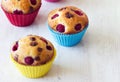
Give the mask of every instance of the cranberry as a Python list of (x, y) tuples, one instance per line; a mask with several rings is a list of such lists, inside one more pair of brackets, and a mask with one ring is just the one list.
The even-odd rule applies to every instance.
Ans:
[(65, 7), (61, 8), (60, 7), (59, 11), (65, 10), (67, 8)]
[(77, 31), (80, 30), (82, 26), (80, 25), (82, 24), (77, 24), (75, 27), (76, 32)]
[(36, 5), (37, 1), (35, 0), (30, 0), (30, 1), (32, 5)]
[(18, 48), (18, 40), (14, 46), (13, 45), (12, 51), (16, 51)]
[(51, 46), (47, 46), (45, 47), (49, 50), (52, 50), (52, 47)]
[(37, 48), (38, 52), (41, 52), (42, 50), (43, 49), (39, 47)]
[(74, 12), (80, 16), (84, 15), (83, 14), (83, 13), (77, 10), (74, 10)]
[(18, 61), (18, 55), (16, 54), (14, 58), (14, 60)]
[(48, 44), (47, 40), (45, 38), (41, 37), (40, 39), (47, 44)]
[(29, 57), (25, 57), (25, 63), (29, 65), (33, 64), (34, 60), (32, 57), (28, 56)]
[(39, 61), (40, 59), (39, 55), (38, 57), (37, 55), (35, 58), (36, 61)]
[(67, 18), (70, 18), (74, 16), (70, 13), (68, 12), (65, 14)]
[(12, 12), (15, 14), (19, 14), (20, 15), (24, 13), (20, 10), (16, 10)]
[(52, 16), (51, 19), (54, 19), (60, 15), (56, 14)]
[(32, 41), (35, 41), (37, 39), (34, 37), (30, 37), (31, 42)]
[(60, 24), (58, 24), (56, 28), (57, 31), (60, 32), (64, 32), (65, 30), (65, 29), (64, 25)]
[(30, 13), (34, 11), (34, 8), (31, 6), (30, 5), (29, 11)]
[(29, 45), (34, 46), (38, 45), (38, 43), (34, 41), (34, 42), (29, 43), (31, 44)]

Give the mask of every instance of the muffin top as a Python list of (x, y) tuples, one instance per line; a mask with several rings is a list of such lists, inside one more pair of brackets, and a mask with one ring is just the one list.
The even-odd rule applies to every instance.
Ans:
[(4, 8), (4, 10), (10, 13), (19, 14), (27, 14), (32, 12), (39, 8), (41, 5), (41, 0), (2, 0), (2, 4), (1, 2), (2, 8)]
[(51, 60), (54, 54), (54, 47), (51, 42), (42, 37), (34, 35), (29, 35), (25, 37), (24, 37), (17, 41), (16, 41), (12, 47), (11, 52), (12, 58), (19, 63), (25, 65), (41, 65), (46, 63)]
[(80, 9), (77, 8), (73, 6), (65, 6), (67, 7), (58, 8), (54, 10), (51, 11), (48, 16), (48, 25), (55, 31), (65, 34), (71, 34), (79, 32), (83, 30), (88, 24), (88, 18), (86, 14)]

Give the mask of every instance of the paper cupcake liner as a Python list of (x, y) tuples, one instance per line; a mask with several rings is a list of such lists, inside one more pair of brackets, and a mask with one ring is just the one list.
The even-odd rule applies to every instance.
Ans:
[(52, 28), (48, 26), (48, 27), (54, 38), (57, 43), (63, 46), (69, 47), (74, 46), (79, 43), (82, 39), (86, 31), (88, 26), (84, 28), (85, 29), (80, 32), (75, 34), (64, 34), (57, 32), (52, 29), (50, 29)]
[(4, 12), (8, 19), (11, 23), (12, 24), (16, 26), (22, 27), (31, 25), (34, 21), (37, 15), (40, 8), (40, 6), (37, 10), (31, 13), (27, 14), (20, 15), (11, 13), (9, 13), (2, 8)]
[(58, 2), (60, 0), (47, 0), (45, 1), (52, 2)]
[(11, 55), (11, 59), (17, 68), (21, 73), (23, 75), (29, 78), (38, 78), (43, 76), (49, 72), (47, 71), (49, 71), (56, 56), (56, 51), (54, 51), (54, 55), (52, 59), (50, 61), (45, 64), (37, 66), (29, 66), (20, 64), (13, 59)]

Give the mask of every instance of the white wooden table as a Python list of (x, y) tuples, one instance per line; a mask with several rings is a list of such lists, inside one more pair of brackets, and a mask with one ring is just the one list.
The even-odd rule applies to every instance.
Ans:
[[(50, 3), (43, 0), (42, 2), (42, 6), (38, 15), (35, 21), (32, 25), (27, 28), (19, 28), (14, 26), (10, 24), (2, 10), (0, 8), (0, 82), (120, 82), (120, 8), (119, 3), (120, 5), (120, 0), (61, 0), (60, 2), (56, 3)], [(29, 34), (34, 34), (42, 36), (50, 40), (54, 45), (57, 51), (57, 56), (55, 61), (51, 69), (47, 75), (41, 78), (35, 79), (30, 79), (25, 77), (20, 74), (11, 61), (9, 55), (10, 57), (10, 48), (12, 43), (22, 37), (27, 35)], [(81, 43), (73, 47), (63, 47), (58, 45), (54, 40), (49, 31), (47, 27), (47, 16), (50, 11), (55, 8), (59, 7), (68, 6), (68, 5), (72, 5), (80, 8), (84, 11), (85, 11), (89, 18), (89, 27)]]

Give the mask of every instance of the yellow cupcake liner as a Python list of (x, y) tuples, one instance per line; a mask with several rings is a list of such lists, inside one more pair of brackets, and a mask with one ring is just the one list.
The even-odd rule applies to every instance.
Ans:
[(20, 64), (13, 59), (11, 55), (11, 58), (12, 60), (15, 65), (22, 74), (23, 75), (29, 78), (38, 78), (43, 76), (49, 72), (47, 71), (49, 71), (56, 56), (56, 50), (54, 50), (54, 55), (52, 59), (50, 61), (45, 64), (37, 66), (29, 66)]

